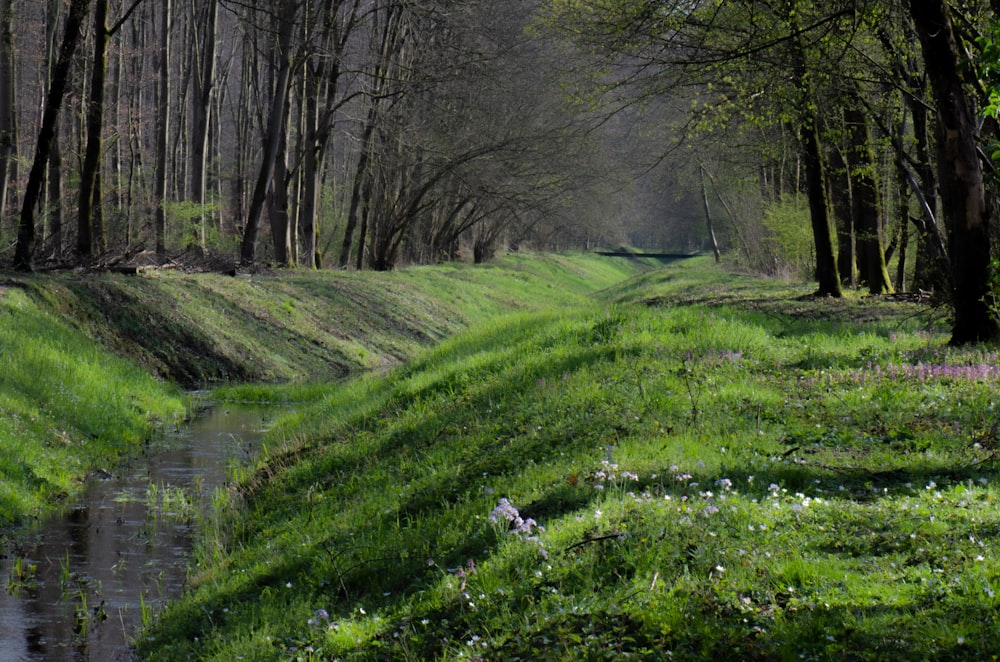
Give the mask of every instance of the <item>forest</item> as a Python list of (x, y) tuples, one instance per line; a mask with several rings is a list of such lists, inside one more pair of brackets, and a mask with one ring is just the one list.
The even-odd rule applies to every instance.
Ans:
[(954, 343), (995, 338), (992, 255), (1000, 50), (993, 2), (915, 1), (530, 0), (503, 4), (484, 0), (288, 0), (266, 3), (249, 0), (4, 0), (0, 25), (0, 264), (19, 270), (84, 266), (99, 268), (153, 259), (157, 264), (200, 261), (229, 268), (285, 267), (389, 270), (399, 265), (466, 259), (478, 262), (522, 246), (545, 250), (610, 246), (727, 252), (757, 272), (807, 274), (818, 282), (817, 295), (837, 297), (851, 287), (872, 293), (933, 292), (954, 307)]
[[(0, 574), (1, 650), (20, 659), (213, 660), (989, 659), (997, 650), (1000, 591), (1000, 420), (998, 414), (1000, 283), (997, 225), (1000, 148), (1000, 0), (935, 0), (0, 0)], [(665, 266), (649, 254), (670, 252), (693, 257)], [(210, 472), (202, 451), (220, 451)]]

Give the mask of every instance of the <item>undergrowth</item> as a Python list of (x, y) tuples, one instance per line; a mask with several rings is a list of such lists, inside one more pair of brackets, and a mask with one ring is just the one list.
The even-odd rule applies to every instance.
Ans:
[(190, 593), (165, 611), (138, 644), (141, 656), (154, 660), (311, 659), (367, 660), (722, 659), (988, 659), (996, 649), (1000, 584), (997, 378), (1000, 355), (991, 348), (949, 349), (931, 311), (859, 298), (827, 306), (786, 285), (732, 278), (703, 263), (659, 270), (586, 305), (521, 313), (462, 333), (391, 372), (342, 384), (270, 393), (302, 405), (273, 429), (266, 456), (238, 476), (215, 536), (203, 542)]

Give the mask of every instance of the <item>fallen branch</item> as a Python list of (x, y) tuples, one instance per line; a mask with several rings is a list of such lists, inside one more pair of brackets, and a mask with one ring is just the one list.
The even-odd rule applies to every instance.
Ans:
[(592, 543), (612, 539), (616, 539), (621, 537), (625, 534), (619, 533), (612, 533), (605, 535), (586, 539), (573, 544), (565, 548), (563, 552), (567, 552), (573, 549)]

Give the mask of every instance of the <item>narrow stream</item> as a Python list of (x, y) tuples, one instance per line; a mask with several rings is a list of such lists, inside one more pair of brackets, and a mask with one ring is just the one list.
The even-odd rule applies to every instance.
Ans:
[(214, 491), (225, 483), (231, 463), (244, 461), (256, 452), (270, 414), (266, 409), (226, 405), (205, 412), (168, 441), (165, 448), (119, 469), (114, 475), (93, 477), (77, 500), (65, 513), (24, 531), (0, 561), (0, 661), (44, 661), (105, 662), (130, 660), (130, 642), (147, 615), (157, 612), (164, 601), (179, 595), (184, 585), (199, 518), (209, 512)]

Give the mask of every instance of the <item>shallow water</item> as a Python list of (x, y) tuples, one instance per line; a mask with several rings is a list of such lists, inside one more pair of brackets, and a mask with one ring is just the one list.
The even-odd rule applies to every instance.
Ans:
[(166, 600), (179, 595), (185, 583), (199, 515), (208, 513), (214, 491), (226, 482), (230, 464), (246, 460), (256, 451), (270, 414), (264, 409), (226, 405), (208, 410), (170, 439), (166, 447), (119, 469), (114, 475), (95, 476), (65, 513), (22, 532), (0, 561), (0, 662), (47, 661), (105, 662), (131, 660), (130, 641), (142, 623), (143, 610), (154, 614)]

